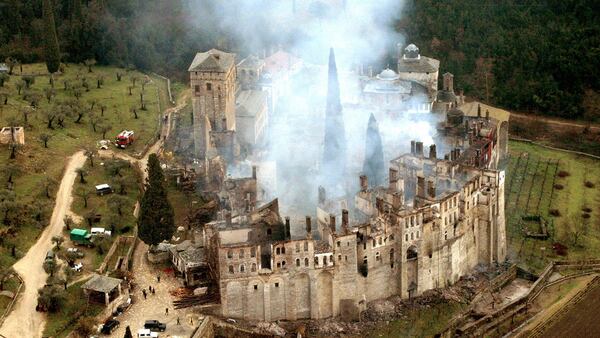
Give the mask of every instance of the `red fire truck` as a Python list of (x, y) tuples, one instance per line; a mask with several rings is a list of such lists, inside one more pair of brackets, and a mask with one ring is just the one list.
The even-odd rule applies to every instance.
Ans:
[(126, 130), (124, 130), (118, 134), (115, 141), (115, 146), (122, 148), (125, 148), (133, 143), (135, 139), (135, 136), (134, 131)]

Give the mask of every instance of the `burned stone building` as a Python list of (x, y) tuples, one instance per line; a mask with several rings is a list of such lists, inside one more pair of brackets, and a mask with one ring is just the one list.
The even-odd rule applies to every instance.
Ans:
[[(351, 201), (320, 201), (316, 219), (307, 216), (301, 233), (292, 234), (290, 218), (280, 218), (277, 199), (259, 208), (252, 204), (246, 213), (229, 214), (209, 224), (205, 230), (220, 288), (222, 316), (252, 320), (268, 320), (318, 318), (358, 313), (365, 302), (396, 295), (408, 298), (420, 295), (427, 290), (448, 286), (472, 271), (478, 265), (490, 265), (503, 262), (506, 256), (506, 243), (504, 217), (504, 172), (493, 169), (492, 157), (488, 162), (474, 160), (468, 147), (488, 138), (481, 133), (473, 133), (473, 142), (464, 144), (465, 151), (452, 150), (450, 155), (439, 156), (435, 144), (425, 150), (422, 142), (413, 142), (410, 152), (390, 161), (387, 183), (383, 186), (369, 186), (367, 176), (360, 176), (360, 189)], [(455, 117), (450, 114), (448, 124)]]
[[(340, 315), (355, 319), (367, 302), (396, 295), (406, 298), (417, 296), (428, 290), (445, 287), (472, 272), (477, 265), (488, 266), (503, 262), (506, 256), (504, 204), (504, 171), (496, 169), (505, 151), (500, 125), (506, 123), (484, 112), (473, 115), (460, 109), (463, 101), (454, 94), (451, 75), (444, 75), (444, 86), (440, 92), (437, 88), (439, 61), (421, 56), (415, 45), (408, 45), (398, 62), (398, 73), (388, 69), (363, 87), (363, 95), (373, 95), (374, 100), (360, 103), (391, 111), (416, 97), (423, 98), (424, 105), (414, 109), (429, 112), (440, 102), (433, 144), (426, 145), (420, 140), (411, 141), (409, 151), (366, 171), (375, 178), (362, 175), (350, 179), (359, 181), (359, 189), (331, 193), (328, 186), (320, 187), (314, 213), (298, 219), (298, 215), (280, 215), (279, 199), (264, 201), (260, 193), (256, 166), (250, 177), (224, 178), (218, 192), (221, 209), (217, 218), (203, 227), (204, 256), (214, 276), (220, 297), (220, 311), (223, 316), (251, 320), (278, 320), (317, 319)], [(331, 50), (324, 124), (324, 154), (333, 154), (344, 146), (342, 108), (334, 56)], [(329, 167), (325, 160), (319, 170), (336, 170), (339, 181), (348, 181), (348, 171), (344, 170), (346, 158), (340, 158)], [(372, 116), (367, 134), (378, 136), (377, 120)], [(381, 149), (381, 140), (372, 136), (366, 148)], [(365, 158), (382, 160), (384, 156), (378, 151)], [(405, 99), (396, 89), (407, 89)], [(385, 105), (386, 96), (395, 104)], [(369, 84), (375, 90), (368, 92)]]

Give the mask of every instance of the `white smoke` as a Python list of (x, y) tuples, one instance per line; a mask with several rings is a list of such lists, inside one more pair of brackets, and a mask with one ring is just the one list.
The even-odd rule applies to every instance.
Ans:
[[(322, 155), (325, 103), (327, 91), (327, 60), (330, 46), (335, 49), (344, 115), (348, 155), (347, 168), (350, 182), (357, 187), (359, 173), (362, 169), (367, 122), (371, 113), (376, 113), (382, 138), (386, 163), (406, 150), (413, 138), (431, 145), (435, 127), (426, 114), (407, 114), (389, 118), (372, 109), (358, 108), (355, 104), (361, 91), (355, 70), (362, 64), (365, 70), (371, 64), (377, 69), (389, 67), (395, 70), (395, 65), (386, 65), (390, 55), (397, 56), (397, 45), (405, 45), (404, 37), (395, 31), (394, 25), (402, 11), (403, 0), (324, 0), (320, 1), (298, 0), (191, 1), (193, 24), (200, 29), (214, 31), (222, 48), (241, 54), (240, 59), (252, 53), (261, 57), (279, 47), (303, 59), (308, 66), (290, 80), (290, 94), (280, 98), (270, 122), (267, 148), (252, 159), (266, 164), (259, 168), (259, 182), (269, 197), (278, 197), (284, 214), (299, 217), (314, 215), (318, 188), (318, 166)], [(245, 169), (231, 173), (249, 172), (247, 164)]]

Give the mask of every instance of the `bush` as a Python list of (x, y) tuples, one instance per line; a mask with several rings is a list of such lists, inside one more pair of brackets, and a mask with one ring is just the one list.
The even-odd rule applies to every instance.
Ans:
[(563, 178), (571, 175), (570, 174), (570, 173), (566, 171), (562, 170), (560, 171), (559, 171), (557, 175), (559, 175), (557, 176)]
[(591, 213), (592, 211), (592, 209), (588, 207), (584, 207), (583, 206), (582, 211), (586, 213)]
[(585, 181), (584, 185), (586, 186), (584, 187), (590, 188), (594, 188), (595, 186), (595, 184), (593, 182), (589, 181)]
[(38, 292), (38, 305), (42, 311), (57, 312), (61, 309), (65, 301), (66, 297), (65, 291), (61, 288), (52, 286), (41, 288)]
[(560, 184), (554, 184), (554, 189), (559, 190), (565, 189), (564, 188), (564, 186)]
[(94, 331), (95, 321), (93, 317), (83, 317), (78, 320), (77, 325), (74, 331), (75, 335), (80, 337), (85, 338), (89, 337)]
[(123, 227), (118, 231), (122, 234), (128, 233), (131, 229), (131, 226), (125, 226)]
[(552, 216), (556, 217), (560, 217), (561, 215), (560, 211), (557, 209), (551, 209), (550, 211), (549, 209), (549, 214)]

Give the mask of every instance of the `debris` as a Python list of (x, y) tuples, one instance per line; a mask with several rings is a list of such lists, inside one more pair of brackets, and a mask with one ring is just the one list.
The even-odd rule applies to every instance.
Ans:
[(275, 336), (284, 337), (287, 333), (285, 329), (274, 323), (264, 322), (259, 322), (256, 326), (256, 327), (261, 333), (265, 333), (274, 335)]

